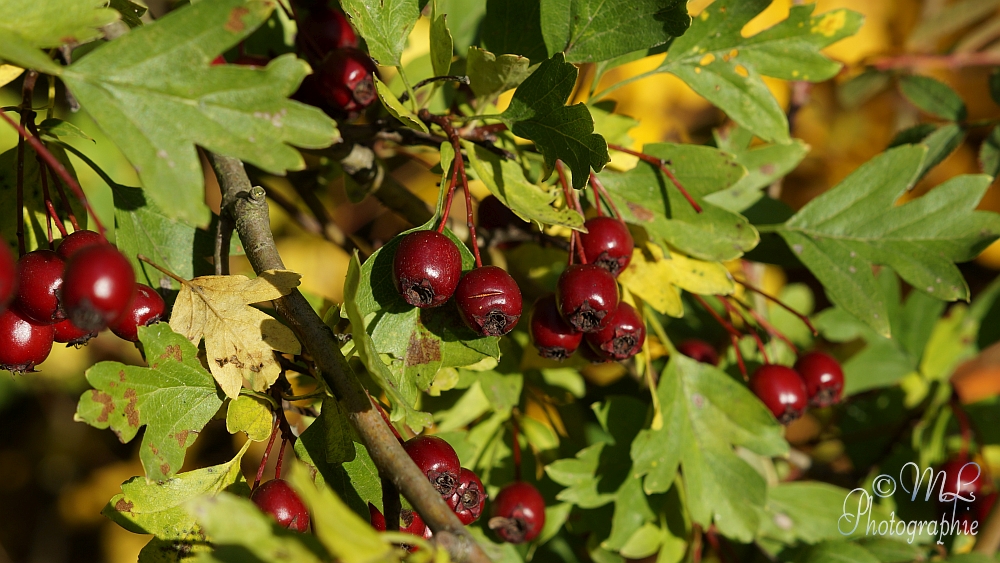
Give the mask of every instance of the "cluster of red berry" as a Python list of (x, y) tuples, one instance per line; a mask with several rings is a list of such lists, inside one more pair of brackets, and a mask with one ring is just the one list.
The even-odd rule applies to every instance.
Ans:
[[(110, 328), (118, 337), (134, 342), (138, 340), (137, 328), (158, 321), (166, 306), (159, 294), (148, 286), (136, 283), (134, 271), (127, 258), (95, 231), (79, 230), (66, 237), (56, 250), (41, 249), (26, 253), (15, 263), (5, 244), (0, 246), (0, 368), (17, 373), (30, 372), (48, 356), (54, 342), (80, 346), (105, 328)], [(7, 302), (10, 307), (2, 311)]]
[(425, 230), (410, 233), (400, 241), (393, 259), (393, 280), (397, 289), (407, 303), (420, 308), (436, 307), (442, 305), (454, 295), (462, 320), (475, 332), (483, 335), (498, 336), (511, 332), (522, 314), (522, 296), (515, 280), (504, 270), (496, 266), (479, 266), (463, 276), (460, 252), (454, 242), (440, 232)]
[(642, 318), (632, 306), (620, 300), (616, 278), (628, 265), (632, 256), (634, 241), (626, 226), (619, 220), (605, 216), (588, 219), (584, 225), (588, 232), (578, 235), (585, 263), (569, 264), (558, 280), (555, 294), (542, 297), (535, 302), (531, 316), (530, 331), (533, 343), (543, 357), (559, 360), (566, 359), (579, 349), (585, 358), (593, 362), (621, 361), (632, 357), (642, 349), (646, 331)]

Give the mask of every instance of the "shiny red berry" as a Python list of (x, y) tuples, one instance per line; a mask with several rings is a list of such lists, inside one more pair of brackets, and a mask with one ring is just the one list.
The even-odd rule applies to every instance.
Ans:
[(56, 253), (60, 255), (64, 260), (69, 260), (75, 253), (84, 248), (89, 246), (107, 244), (104, 238), (96, 232), (88, 230), (78, 230), (64, 238), (57, 248)]
[(487, 493), (481, 481), (474, 472), (463, 467), (459, 473), (458, 486), (450, 499), (446, 499), (449, 505), (464, 525), (468, 525), (479, 519), (487, 497)]
[(556, 299), (560, 313), (570, 326), (581, 332), (596, 332), (606, 326), (610, 315), (618, 305), (619, 298), (617, 282), (608, 271), (594, 264), (574, 264), (567, 267), (557, 282)]
[(77, 327), (68, 319), (63, 319), (53, 325), (54, 333), (54, 342), (59, 343), (64, 343), (69, 345), (78, 346), (85, 344), (91, 339), (97, 336), (98, 331), (86, 331)]
[(517, 323), (522, 312), (522, 296), (516, 282), (506, 271), (496, 266), (484, 266), (475, 269), (463, 276), (455, 292), (456, 303), (460, 313), (467, 326), (479, 334), (490, 336), (499, 336), (510, 332)]
[(788, 424), (797, 419), (805, 412), (808, 402), (808, 397), (805, 385), (797, 372), (790, 368), (784, 366), (772, 364), (766, 364), (757, 369), (750, 381), (750, 387), (753, 392), (782, 424)]
[(531, 315), (530, 324), (530, 330), (532, 341), (539, 353), (543, 357), (560, 361), (570, 357), (577, 349), (582, 341), (583, 333), (577, 331), (567, 324), (560, 315), (556, 304), (555, 295), (550, 295), (537, 299), (534, 304)]
[[(428, 539), (432, 536), (431, 532), (419, 515), (414, 511), (406, 509), (401, 509), (400, 514), (399, 531), (404, 533)], [(386, 531), (387, 527), (384, 515), (373, 504), (369, 502), (370, 520), (372, 527), (378, 531), (382, 532)], [(405, 544), (401, 545), (411, 553), (417, 550), (416, 546)]]
[(165, 310), (165, 303), (161, 296), (152, 288), (143, 284), (136, 284), (136, 292), (131, 304), (123, 316), (109, 326), (113, 333), (123, 339), (134, 342), (138, 342), (138, 326), (148, 326), (159, 321)]
[(545, 503), (542, 496), (535, 487), (527, 483), (518, 481), (507, 485), (501, 489), (496, 498), (492, 503), (491, 518), (488, 523), (489, 527), (494, 530), (501, 539), (509, 543), (519, 544), (535, 539), (544, 527), (545, 519)]
[[(320, 63), (308, 87), (316, 89), (319, 97), (324, 101), (328, 108), (338, 112), (352, 113), (361, 111), (374, 103), (377, 98), (374, 82), (376, 66), (368, 55), (358, 49), (346, 48), (333, 51)], [(305, 80), (302, 87), (306, 86)]]
[(448, 442), (436, 436), (418, 436), (406, 441), (403, 445), (405, 450), (414, 462), (428, 478), (442, 496), (446, 499), (452, 495), (458, 485), (458, 479), (461, 468), (457, 454)]
[(704, 341), (699, 339), (689, 339), (680, 343), (677, 348), (680, 353), (699, 362), (717, 366), (719, 362), (719, 357), (717, 352), (711, 345)]
[(99, 330), (121, 318), (128, 309), (135, 292), (135, 274), (127, 258), (111, 245), (104, 244), (87, 247), (74, 254), (66, 266), (62, 291), (62, 304), (68, 318), (78, 327), (85, 330)]
[(325, 7), (310, 11), (308, 17), (300, 18), (299, 23), (300, 41), (311, 49), (319, 51), (323, 56), (335, 50), (347, 47), (357, 47), (357, 37), (346, 16), (338, 10)]
[(261, 511), (271, 516), (283, 527), (300, 533), (308, 531), (310, 524), (310, 516), (304, 503), (287, 482), (281, 479), (274, 479), (259, 485), (252, 493), (250, 498)]
[(525, 229), (529, 224), (518, 216), (509, 208), (493, 195), (489, 195), (480, 202), (477, 211), (478, 226), (487, 231), (492, 231), (500, 229), (505, 229), (511, 226), (517, 226)]
[(824, 407), (840, 402), (844, 384), (843, 371), (838, 361), (823, 352), (814, 351), (806, 354), (799, 358), (794, 367), (805, 383), (811, 406)]
[(15, 308), (11, 308), (0, 314), (0, 369), (17, 373), (32, 372), (36, 366), (44, 361), (48, 356), (52, 347), (54, 336), (54, 329), (52, 324), (43, 325), (32, 322)]
[(634, 247), (634, 241), (627, 227), (620, 221), (610, 217), (596, 217), (586, 221), (584, 225), (588, 232), (581, 234), (581, 243), (588, 263), (595, 264), (605, 269), (615, 277), (628, 266), (631, 260)]
[(14, 306), (20, 310), (26, 318), (37, 324), (52, 324), (65, 317), (59, 298), (66, 263), (55, 251), (39, 249), (26, 254), (19, 259), (17, 264), (18, 276), (18, 292)]
[(610, 359), (622, 361), (632, 357), (640, 351), (645, 340), (646, 332), (644, 323), (637, 311), (628, 303), (620, 302), (615, 311), (611, 314), (606, 326), (598, 331), (586, 334), (586, 339), (595, 351)]
[(939, 472), (944, 472), (944, 480), (939, 493), (945, 498), (939, 498), (940, 501), (947, 503), (956, 499), (955, 495), (961, 496), (963, 501), (972, 501), (979, 498), (985, 481), (981, 468), (977, 463), (958, 457), (947, 462), (940, 467)]
[(414, 306), (423, 308), (441, 306), (454, 294), (460, 280), (462, 271), (461, 255), (455, 243), (445, 235), (431, 230), (413, 232), (404, 236), (397, 247), (393, 260), (393, 281), (406, 302)]
[(17, 272), (16, 263), (13, 256), (5, 242), (0, 241), (0, 314), (4, 311), (7, 305), (13, 300), (16, 295), (17, 281)]

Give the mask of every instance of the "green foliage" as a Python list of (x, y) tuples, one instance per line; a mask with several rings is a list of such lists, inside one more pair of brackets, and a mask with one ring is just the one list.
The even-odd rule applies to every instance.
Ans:
[(901, 93), (913, 104), (927, 113), (940, 118), (953, 121), (959, 121), (964, 120), (967, 114), (966, 106), (960, 97), (950, 87), (939, 81), (929, 77), (914, 75), (902, 77), (899, 84)]
[(342, 0), (341, 6), (349, 17), (353, 26), (366, 41), (370, 55), (381, 65), (392, 66), (398, 65), (410, 31), (420, 15), (418, 0)]
[[(23, 217), (25, 246), (28, 252), (45, 246), (47, 239), (46, 219), (48, 215), (46, 208), (39, 165), (33, 150), (25, 147), (23, 171), (23, 205), (21, 213)], [(17, 209), (17, 149), (13, 148), (0, 154), (0, 208), (12, 212)], [(0, 224), (0, 232), (4, 242), (12, 248), (17, 248), (17, 223), (8, 214)], [(64, 151), (59, 147), (50, 145), (50, 150), (75, 179), (75, 174)], [(77, 199), (70, 196), (70, 204), (75, 216), (82, 221), (87, 214)], [(63, 182), (46, 171), (48, 186), (51, 195), (58, 198), (55, 182)], [(63, 221), (66, 230), (72, 230), (72, 223), (67, 219)], [(69, 191), (67, 187), (63, 186), (64, 190)]]
[(40, 2), (33, 0), (11, 0), (4, 5), (6, 15), (0, 23), (0, 59), (14, 64), (47, 72), (59, 73), (59, 66), (38, 50), (55, 47), (70, 43), (84, 43), (100, 36), (99, 28), (118, 19), (119, 15), (114, 9), (106, 8), (104, 0), (59, 0)]

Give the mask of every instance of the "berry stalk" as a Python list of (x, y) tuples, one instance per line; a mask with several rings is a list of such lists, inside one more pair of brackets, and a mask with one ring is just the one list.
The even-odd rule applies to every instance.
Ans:
[(629, 149), (623, 146), (614, 144), (609, 144), (607, 148), (635, 156), (643, 161), (658, 167), (664, 175), (668, 177), (682, 195), (697, 213), (702, 213), (702, 208), (682, 185), (679, 180), (668, 167), (669, 161)]
[[(582, 218), (584, 216), (579, 199), (570, 187), (565, 174), (564, 166), (560, 160), (556, 160), (556, 168), (559, 180), (563, 189), (567, 207), (575, 208)], [(571, 246), (569, 260), (569, 264), (573, 264), (573, 251), (575, 248), (581, 264), (588, 264), (580, 238), (579, 231), (573, 229), (571, 236)]]

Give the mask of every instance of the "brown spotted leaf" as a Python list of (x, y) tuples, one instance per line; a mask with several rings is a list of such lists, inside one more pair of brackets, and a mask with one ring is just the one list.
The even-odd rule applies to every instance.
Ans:
[(249, 387), (257, 391), (265, 391), (278, 377), (280, 369), (272, 351), (298, 354), (301, 348), (293, 332), (279, 321), (250, 305), (280, 298), (299, 285), (300, 275), (289, 271), (270, 270), (253, 279), (238, 275), (198, 277), (183, 285), (175, 303), (170, 322), (171, 327), (196, 344), (204, 337), (209, 368), (226, 395), (235, 400), (246, 380)]
[(149, 327), (139, 327), (139, 337), (144, 346), (149, 367), (127, 366), (118, 362), (101, 361), (86, 371), (86, 378), (94, 388), (84, 393), (79, 401), (76, 419), (101, 429), (111, 428), (123, 443), (131, 441), (142, 426), (146, 426), (140, 449), (140, 457), (148, 481), (163, 481), (175, 475), (182, 468), (186, 449), (194, 443), (197, 435), (222, 406), (223, 398), (212, 377), (202, 366), (197, 357), (198, 349), (181, 335), (173, 332), (167, 324), (159, 323)]

